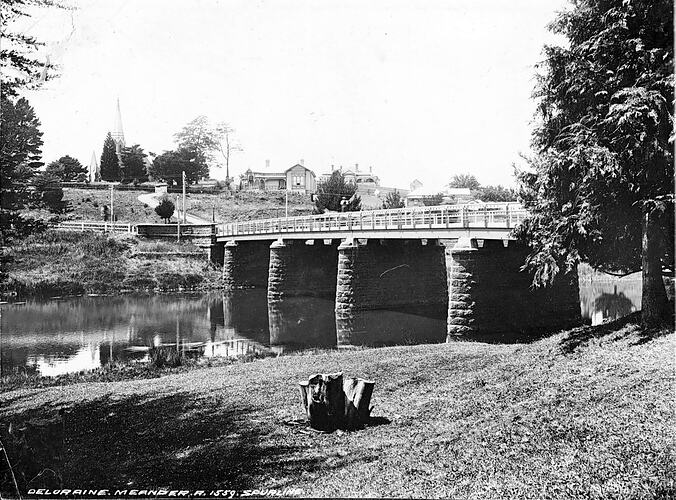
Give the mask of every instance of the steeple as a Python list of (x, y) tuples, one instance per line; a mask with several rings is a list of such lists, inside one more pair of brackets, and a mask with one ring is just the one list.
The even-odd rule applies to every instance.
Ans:
[(117, 100), (117, 105), (115, 121), (115, 127), (112, 136), (116, 144), (116, 149), (119, 156), (121, 150), (125, 145), (124, 134), (122, 124), (119, 97)]
[(100, 182), (101, 178), (100, 177), (100, 170), (98, 162), (95, 151), (93, 151), (89, 167), (89, 178), (90, 182)]

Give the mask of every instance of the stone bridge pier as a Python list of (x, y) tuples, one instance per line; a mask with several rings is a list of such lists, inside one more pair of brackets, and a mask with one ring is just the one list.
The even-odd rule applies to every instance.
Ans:
[(355, 240), (345, 240), (338, 248), (338, 271), (336, 283), (336, 298), (335, 307), (337, 342), (340, 347), (359, 343), (362, 331), (361, 311), (376, 309), (412, 309), (421, 312), (436, 309), (445, 310), (448, 299), (446, 287), (446, 274), (444, 252), (444, 247), (437, 244), (436, 240), (413, 239), (409, 240)]
[(247, 241), (241, 242), (227, 241), (223, 249), (223, 266), (222, 273), (225, 289), (252, 287), (267, 287), (270, 252), (269, 249), (270, 241)]
[(527, 336), (572, 326), (581, 322), (577, 271), (559, 277), (550, 287), (536, 288), (531, 287), (531, 274), (521, 270), (528, 252), (526, 247), (515, 241), (509, 241), (506, 247), (502, 240), (484, 240), (481, 246), (474, 239), (460, 239), (445, 246), (445, 255), (448, 283), (448, 297), (447, 342), (458, 339), (515, 340), (522, 335)]

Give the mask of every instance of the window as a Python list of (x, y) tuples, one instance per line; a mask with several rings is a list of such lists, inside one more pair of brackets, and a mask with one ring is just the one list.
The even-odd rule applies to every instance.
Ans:
[(303, 187), (304, 185), (304, 176), (293, 176), (293, 186), (296, 187)]

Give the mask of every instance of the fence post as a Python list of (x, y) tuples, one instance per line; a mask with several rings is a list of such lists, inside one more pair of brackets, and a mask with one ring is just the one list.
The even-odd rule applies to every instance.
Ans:
[(509, 228), (510, 226), (510, 217), (509, 208), (509, 204), (507, 204), (505, 205), (506, 221), (506, 227)]
[(485, 204), (483, 208), (484, 212), (484, 224), (487, 229), (488, 226), (488, 210), (486, 205)]

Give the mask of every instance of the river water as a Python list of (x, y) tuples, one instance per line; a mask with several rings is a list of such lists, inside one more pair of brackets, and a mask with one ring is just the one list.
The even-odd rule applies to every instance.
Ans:
[[(282, 353), (317, 347), (336, 347), (336, 331), (333, 300), (306, 297), (289, 299), (269, 315), (265, 289), (219, 293), (109, 296), (105, 297), (86, 296), (60, 299), (36, 300), (0, 305), (0, 347), (1, 373), (6, 374), (18, 370), (50, 376), (97, 368), (114, 360), (147, 359), (150, 346), (168, 345), (205, 356), (234, 356), (246, 354)], [(443, 342), (446, 335), (446, 319), (443, 311), (408, 312), (379, 310), (363, 313), (360, 343), (373, 346)], [(619, 279), (580, 280), (580, 299), (582, 315), (586, 322), (597, 324), (609, 319), (615, 319), (640, 309), (641, 282), (638, 276)]]

